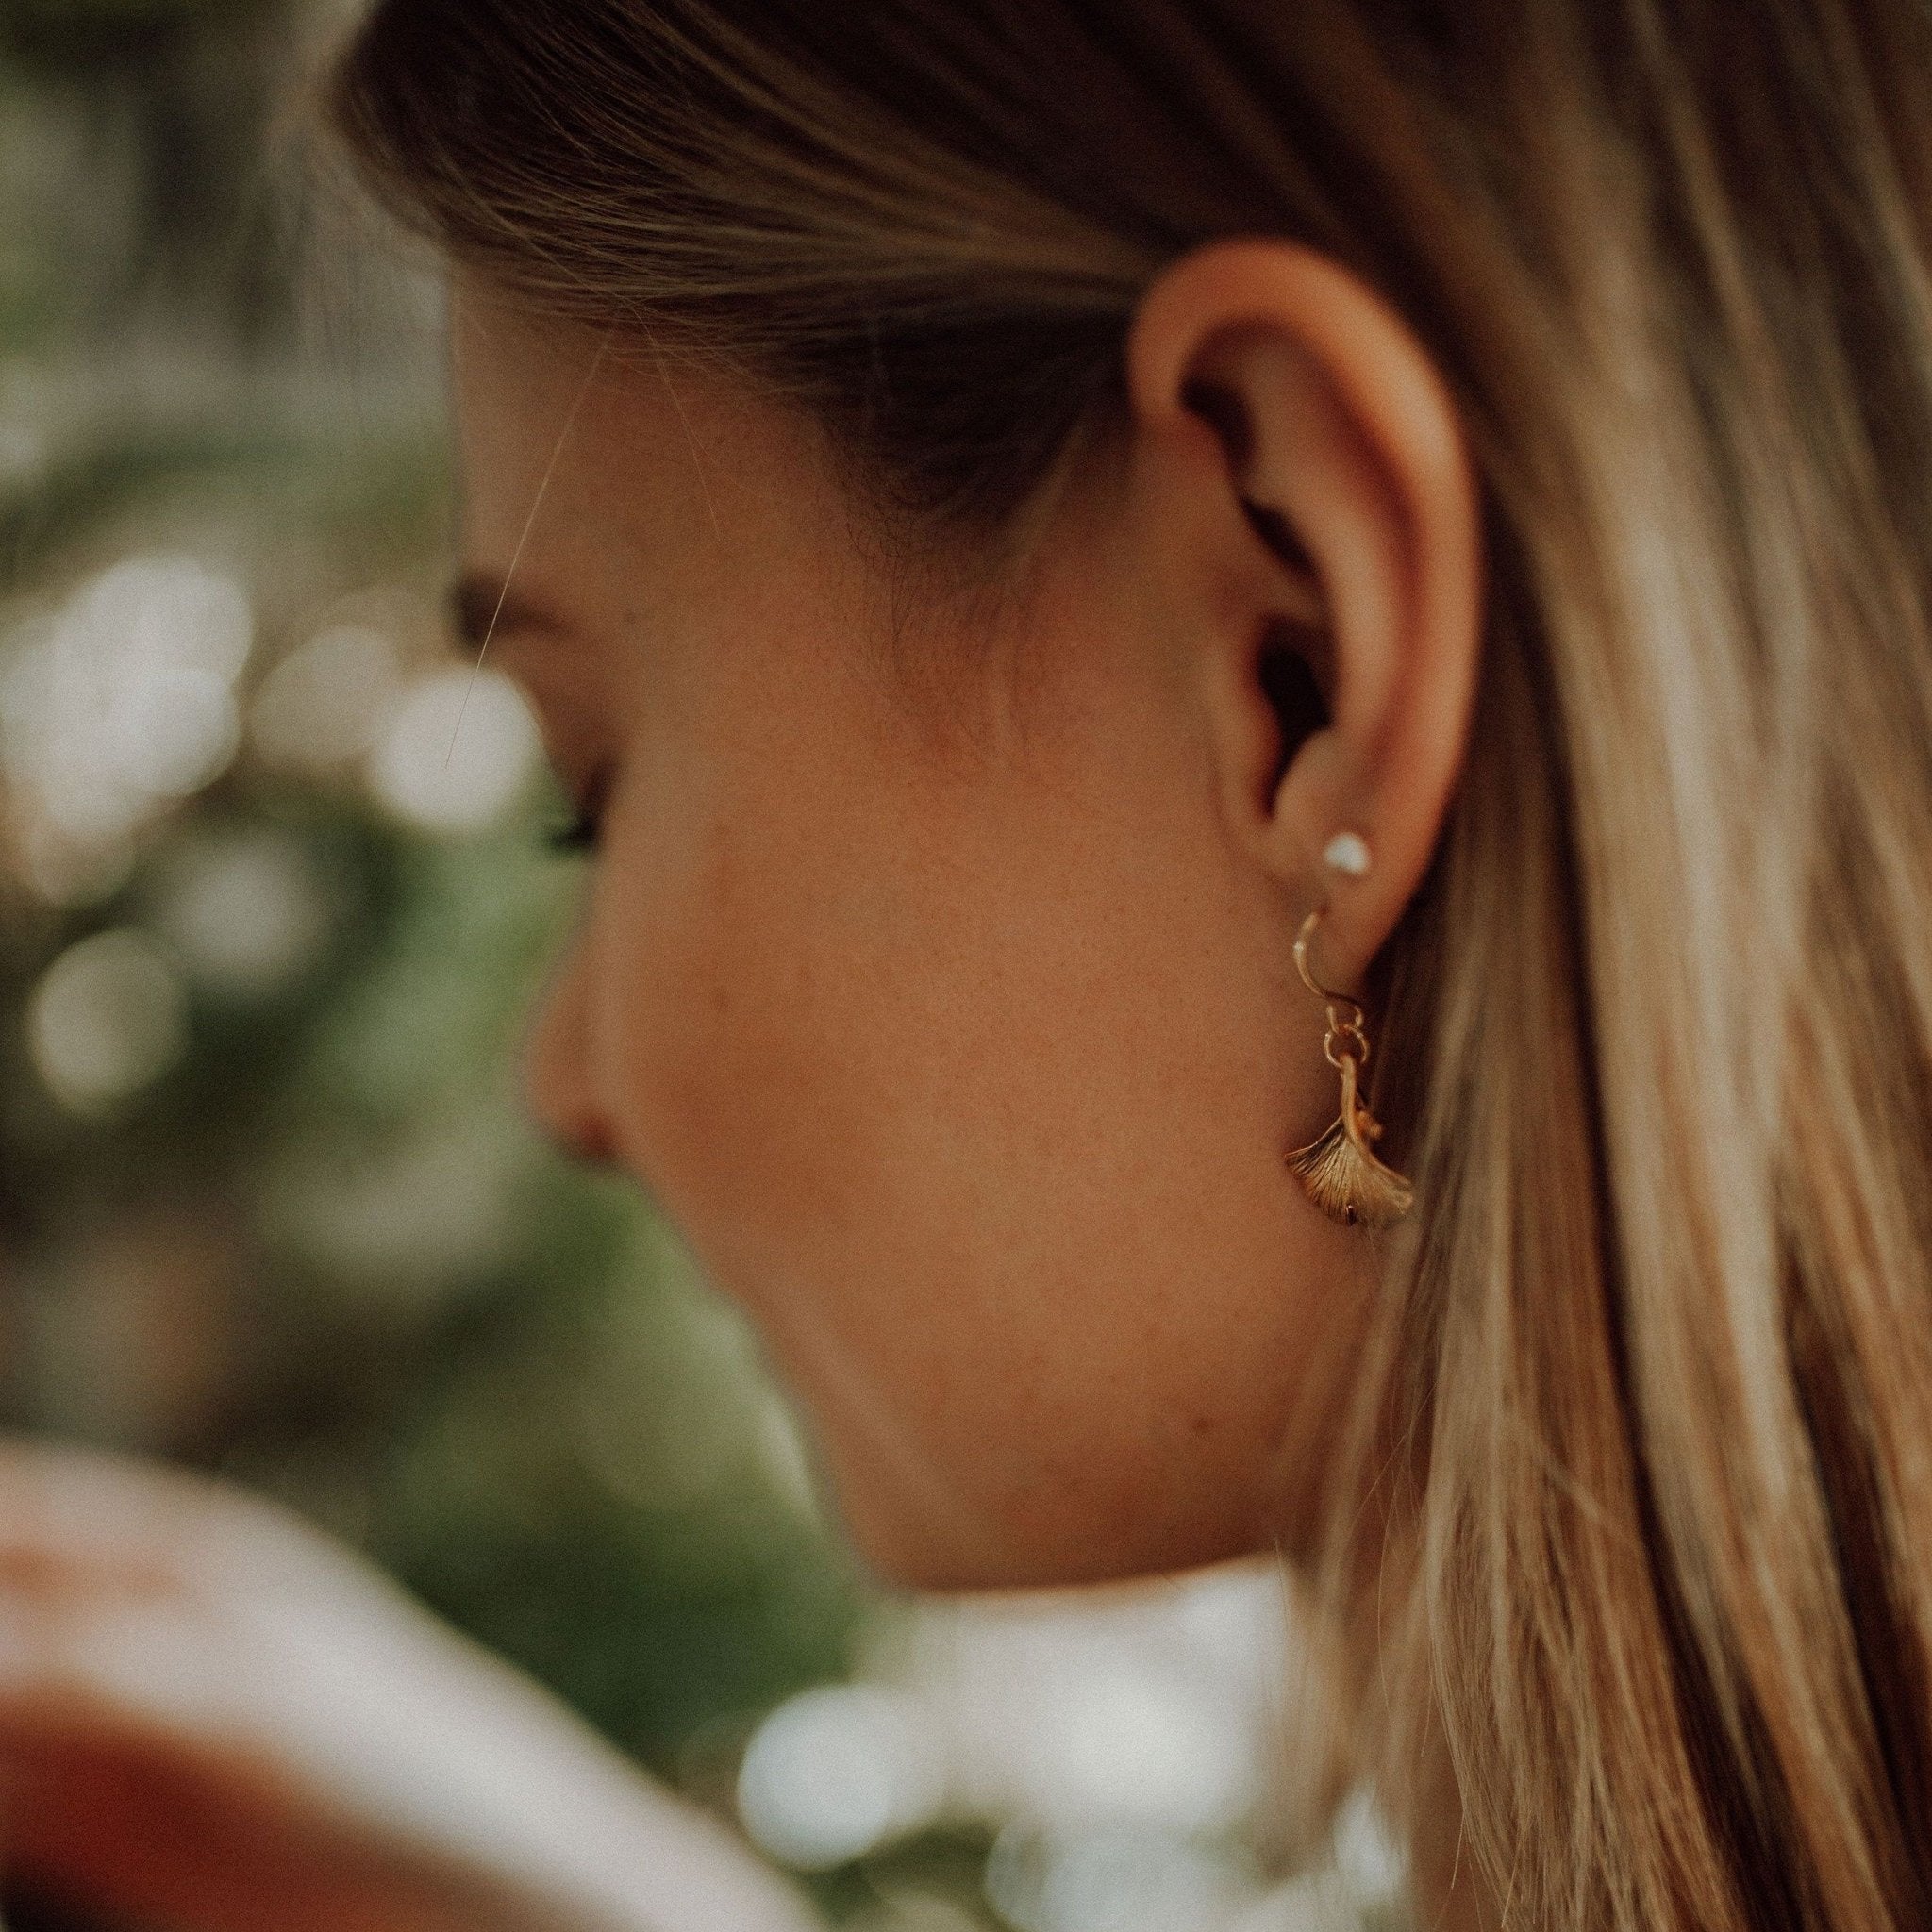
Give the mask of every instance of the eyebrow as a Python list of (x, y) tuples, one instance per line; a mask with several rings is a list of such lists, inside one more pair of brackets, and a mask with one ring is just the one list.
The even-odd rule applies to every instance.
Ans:
[(464, 571), (452, 584), (448, 595), (452, 646), (463, 654), (480, 658), (488, 642), (518, 634), (565, 636), (572, 627), (548, 608), (512, 591), (504, 578), (487, 571)]

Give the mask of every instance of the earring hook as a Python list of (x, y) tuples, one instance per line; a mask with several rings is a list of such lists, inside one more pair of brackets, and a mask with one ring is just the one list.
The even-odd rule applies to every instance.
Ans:
[(1296, 968), (1307, 988), (1325, 1003), (1328, 1025), (1323, 1043), (1324, 1058), (1341, 1074), (1341, 1091), (1339, 1119), (1317, 1141), (1292, 1151), (1286, 1158), (1311, 1200), (1331, 1218), (1345, 1224), (1383, 1226), (1402, 1218), (1412, 1205), (1413, 1191), (1407, 1178), (1380, 1161), (1372, 1150), (1383, 1130), (1358, 1094), (1358, 1076), (1368, 1056), (1364, 1008), (1353, 998), (1324, 986), (1315, 975), (1308, 960), (1309, 942), (1327, 909), (1325, 902), (1308, 912), (1292, 945)]
[(1303, 922), (1292, 948), (1294, 961), (1299, 974), (1307, 988), (1318, 997), (1331, 1004), (1350, 1007), (1359, 1021), (1364, 1011), (1360, 1005), (1350, 996), (1326, 987), (1316, 978), (1308, 962), (1309, 946), (1315, 930), (1327, 912), (1329, 906), (1324, 902), (1312, 909)]

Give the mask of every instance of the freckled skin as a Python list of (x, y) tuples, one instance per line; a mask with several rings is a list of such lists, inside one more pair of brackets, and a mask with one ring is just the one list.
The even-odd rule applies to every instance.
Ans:
[(991, 641), (942, 609), (911, 612), (907, 650), (949, 662), (996, 647), (942, 712), (882, 666), (892, 612), (808, 428), (732, 382), (607, 352), (584, 388), (591, 344), (459, 282), (454, 360), (466, 482), (465, 557), (505, 571), (554, 453), (549, 485), (516, 565), (514, 590), (567, 619), (569, 636), (505, 633), (491, 656), (529, 691), (566, 784), (610, 780), (580, 929), (558, 971), (530, 1053), (535, 1103), (561, 1140), (625, 1165), (650, 1189), (720, 1291), (747, 1307), (808, 1414), (849, 1529), (878, 1571), (913, 1585), (1072, 1582), (1193, 1565), (1301, 1537), (1367, 1274), (1359, 1248), (1307, 1207), (1281, 1160), (1333, 1113), (1317, 1009), (1296, 989), (1290, 953), (1298, 909), (1231, 838), (1186, 633), (1133, 489), (1076, 491), (1055, 516), (1037, 582)]

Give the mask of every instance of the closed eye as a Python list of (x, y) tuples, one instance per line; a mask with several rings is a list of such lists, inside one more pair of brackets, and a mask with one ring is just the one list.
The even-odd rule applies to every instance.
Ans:
[(522, 636), (560, 637), (569, 635), (573, 626), (547, 607), (511, 589), (506, 579), (487, 571), (472, 570), (460, 575), (449, 591), (452, 646), (469, 660), (479, 661), (492, 642)]
[(594, 851), (599, 841), (606, 801), (610, 788), (610, 774), (608, 767), (594, 774), (580, 794), (569, 816), (546, 834), (545, 842), (552, 851), (568, 856)]
[(600, 827), (596, 819), (589, 813), (579, 812), (551, 829), (545, 836), (545, 842), (551, 851), (563, 855), (575, 855), (595, 850)]

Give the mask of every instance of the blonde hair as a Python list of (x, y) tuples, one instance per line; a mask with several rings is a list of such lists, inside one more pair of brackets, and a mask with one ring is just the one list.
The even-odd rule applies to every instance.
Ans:
[[(1455, 1773), (1469, 1858), (1510, 1923), (1541, 1927), (1880, 1928), (1932, 1921), (1932, 475), (1931, 12), (1896, 0), (919, 0), (855, 10), (810, 0), (385, 0), (338, 72), (335, 116), (389, 197), (464, 258), (542, 304), (738, 364), (813, 410), (903, 530), (996, 536), (1082, 432), (1121, 410), (1120, 345), (1141, 294), (1168, 261), (1218, 234), (1273, 232), (1330, 253), (1387, 295), (1436, 359), (1460, 408), (1483, 489), (1490, 604), (1469, 762), (1431, 880), (1379, 963), (1378, 1108), (1423, 1202), (1413, 1235), (1390, 1249), (1389, 1320), (1366, 1376), (1348, 1509), (1335, 1508), (1333, 1574), (1375, 1570), (1389, 1774), (1424, 1746), (1392, 1714), (1420, 1712)], [(1384, 1504), (1374, 1553), (1348, 1547), (1370, 1474)]]

